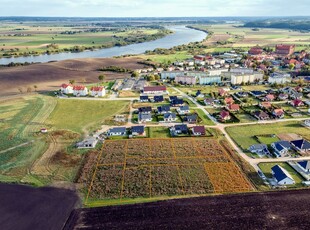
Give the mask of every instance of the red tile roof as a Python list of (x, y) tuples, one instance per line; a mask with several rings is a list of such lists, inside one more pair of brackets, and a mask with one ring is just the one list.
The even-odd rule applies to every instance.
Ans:
[(79, 86), (75, 86), (74, 85), (73, 90), (83, 90), (87, 87), (81, 85)]
[(234, 102), (233, 98), (231, 97), (227, 97), (229, 98), (225, 98), (224, 101), (226, 104), (233, 104)]
[(282, 109), (274, 109), (273, 113), (275, 114), (273, 115), (280, 116), (284, 114), (284, 110)]
[(91, 91), (95, 91), (98, 92), (103, 91), (104, 87), (100, 86), (98, 87), (91, 87)]
[(240, 106), (237, 104), (232, 104), (230, 105), (229, 106), (229, 110), (236, 111), (240, 110)]
[(221, 118), (223, 118), (223, 119), (230, 116), (229, 112), (225, 110), (222, 110), (220, 113)]
[(266, 108), (270, 108), (272, 106), (270, 102), (262, 102), (260, 103), (262, 107)]
[(61, 88), (66, 88), (70, 86), (72, 87), (72, 85), (70, 84), (65, 84), (65, 83), (61, 85)]

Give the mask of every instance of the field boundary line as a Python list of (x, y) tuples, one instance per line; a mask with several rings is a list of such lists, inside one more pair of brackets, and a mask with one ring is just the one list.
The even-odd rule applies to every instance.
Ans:
[(149, 166), (149, 195), (151, 199), (152, 196), (152, 166)]
[(176, 163), (177, 172), (178, 172), (179, 179), (181, 186), (183, 194), (184, 196), (185, 194), (184, 190), (183, 181), (180, 173), (180, 169), (177, 161), (175, 148), (174, 147), (174, 143), (172, 138), (170, 142), (171, 147)]
[(126, 142), (124, 156), (123, 170), (122, 179), (121, 187), (120, 196), (120, 202), (122, 201), (123, 195), (124, 185), (125, 179), (126, 163), (127, 159), (128, 145), (128, 139)]

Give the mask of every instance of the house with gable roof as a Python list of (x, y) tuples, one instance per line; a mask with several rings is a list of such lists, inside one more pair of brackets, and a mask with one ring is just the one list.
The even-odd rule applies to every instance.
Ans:
[(279, 165), (276, 165), (271, 168), (271, 171), (274, 178), (277, 182), (278, 185), (290, 185), (295, 184), (295, 182), (291, 175), (287, 172), (288, 171)]
[(309, 174), (310, 174), (310, 161), (308, 160), (303, 160), (305, 161), (301, 161), (297, 162), (297, 165), (301, 168), (304, 173)]
[(63, 94), (73, 94), (73, 86), (70, 84), (65, 84), (65, 83), (61, 85), (61, 89), (60, 89)]

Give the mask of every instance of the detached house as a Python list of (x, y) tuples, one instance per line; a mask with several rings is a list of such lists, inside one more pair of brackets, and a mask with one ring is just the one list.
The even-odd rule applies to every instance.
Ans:
[(105, 88), (101, 86), (97, 87), (91, 87), (90, 94), (91, 96), (96, 97), (96, 96), (101, 97), (105, 96), (106, 92), (105, 94)]
[(145, 128), (142, 124), (141, 126), (133, 126), (131, 129), (132, 136), (145, 136)]
[(165, 113), (164, 116), (164, 121), (167, 122), (172, 122), (176, 121), (177, 118), (175, 113), (172, 113), (168, 112), (170, 113)]
[(220, 113), (220, 118), (222, 121), (226, 121), (231, 119), (230, 113), (228, 111), (224, 110), (223, 109)]
[(188, 128), (186, 124), (178, 124), (180, 125), (176, 125), (170, 128), (170, 133), (171, 131), (172, 136), (174, 136), (182, 134), (188, 134)]
[(214, 105), (214, 103), (215, 103), (213, 98), (206, 98), (204, 101), (205, 105)]
[(271, 144), (271, 146), (274, 150), (274, 152), (273, 152), (276, 157), (282, 157), (287, 156), (292, 147), (290, 143), (291, 142), (285, 141), (277, 141), (279, 142), (275, 142)]
[(194, 136), (204, 136), (206, 133), (205, 127), (203, 126), (195, 126), (192, 128), (192, 132)]
[(282, 93), (278, 95), (278, 99), (282, 101), (287, 100), (289, 98), (288, 94), (287, 94)]
[(197, 114), (193, 114), (185, 116), (184, 121), (188, 122), (189, 123), (196, 123), (198, 119), (198, 118)]
[(297, 162), (297, 165), (302, 169), (304, 173), (309, 174), (310, 174), (310, 161), (308, 161), (304, 160), (306, 161), (301, 161)]
[(62, 84), (61, 87), (61, 92), (64, 94), (73, 94), (73, 86), (70, 84)]
[(177, 112), (181, 115), (187, 114), (191, 112), (190, 111), (189, 106), (185, 105), (186, 106), (182, 106), (178, 108), (177, 107)]
[(290, 104), (295, 107), (299, 107), (304, 105), (303, 101), (299, 99), (296, 99), (292, 101), (291, 102)]
[(227, 109), (230, 111), (234, 111), (232, 112), (239, 111), (240, 110), (240, 106), (237, 104), (230, 104), (232, 105), (228, 105)]
[(183, 99), (177, 99), (179, 98), (176, 99), (171, 101), (171, 106), (175, 107), (180, 106), (182, 106), (184, 103)]
[(163, 105), (158, 107), (157, 106), (157, 110), (159, 114), (163, 114), (171, 112), (170, 111), (170, 106), (168, 105)]
[(259, 120), (268, 120), (269, 119), (269, 115), (263, 111), (255, 111), (253, 115), (255, 115), (253, 116)]
[(268, 101), (274, 101), (275, 99), (275, 95), (271, 94), (267, 94), (263, 99), (263, 100)]
[(282, 109), (274, 109), (272, 113), (272, 115), (276, 117), (276, 118), (280, 118), (280, 119), (284, 118), (284, 110)]
[(152, 111), (152, 107), (148, 106), (146, 107), (141, 107), (138, 109), (139, 113), (148, 114), (150, 114)]
[(140, 123), (151, 122), (152, 120), (152, 115), (148, 113), (139, 113), (138, 116), (138, 122)]
[(144, 96), (140, 96), (140, 102), (148, 102), (149, 100), (148, 96), (146, 95)]
[(230, 105), (234, 103), (234, 101), (232, 97), (229, 97), (224, 99), (224, 103), (227, 105)]
[(248, 149), (250, 152), (255, 153), (259, 155), (270, 155), (270, 153), (266, 144), (253, 144), (255, 145), (251, 145)]
[(310, 142), (304, 139), (299, 139), (301, 140), (297, 140), (291, 141), (291, 143), (295, 150), (296, 150), (302, 153), (306, 153), (310, 151)]
[(80, 85), (82, 86), (74, 86), (73, 89), (73, 95), (78, 96), (87, 96), (88, 94), (88, 89), (84, 86)]
[(164, 97), (161, 95), (156, 95), (158, 96), (154, 96), (154, 101), (155, 103), (162, 102), (164, 101)]
[(114, 127), (116, 128), (111, 128), (107, 133), (108, 136), (125, 136), (126, 134), (126, 127)]
[(274, 179), (277, 181), (278, 185), (290, 185), (295, 184), (295, 182), (291, 175), (287, 172), (287, 170), (282, 167), (278, 165), (276, 165), (271, 168)]
[(272, 107), (272, 104), (271, 103), (267, 101), (268, 102), (261, 102), (259, 103), (259, 107), (266, 109), (268, 109)]

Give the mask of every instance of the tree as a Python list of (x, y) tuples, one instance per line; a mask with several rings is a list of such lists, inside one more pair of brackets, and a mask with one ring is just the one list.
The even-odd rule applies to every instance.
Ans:
[(105, 78), (105, 75), (101, 74), (103, 75), (99, 75), (98, 78), (99, 81), (103, 82)]
[(36, 86), (38, 85), (34, 85), (33, 88), (35, 89), (35, 93), (38, 87)]
[(75, 85), (75, 80), (71, 79), (73, 80), (69, 80), (69, 83), (73, 85), (74, 83)]
[(154, 74), (155, 80), (160, 80), (160, 77), (157, 73), (155, 76)]
[(135, 71), (131, 74), (131, 77), (135, 78), (139, 77), (139, 73)]
[(153, 75), (149, 75), (147, 78), (148, 81), (154, 81), (155, 80), (155, 76)]
[(20, 87), (19, 86), (18, 91), (22, 94), (23, 93), (23, 89)]

